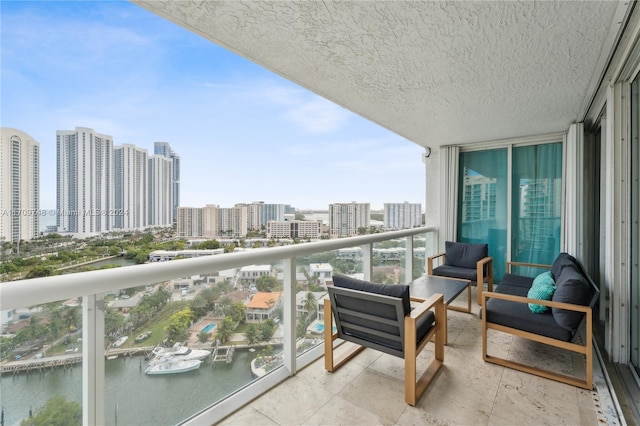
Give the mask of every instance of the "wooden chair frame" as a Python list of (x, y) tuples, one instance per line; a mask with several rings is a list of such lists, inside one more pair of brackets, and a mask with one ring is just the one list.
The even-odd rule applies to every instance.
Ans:
[[(488, 256), (479, 260), (476, 265), (476, 274), (477, 302), (479, 306), (481, 304), (482, 294), (484, 290), (484, 282), (487, 282), (487, 291), (493, 291), (493, 257)], [(445, 263), (446, 259), (446, 254), (442, 252), (427, 258), (427, 271), (428, 275), (433, 275), (434, 261), (438, 260), (438, 266)], [(487, 269), (487, 275), (484, 274), (485, 264)], [(457, 277), (448, 277), (451, 278), (459, 278)]]
[[(482, 296), (482, 313), (486, 312), (486, 303), (488, 298), (494, 298), (523, 303), (531, 303), (585, 313), (584, 322), (585, 328), (584, 345), (568, 341), (559, 340), (509, 327), (488, 322), (487, 315), (482, 314), (482, 352), (483, 360), (492, 363), (542, 377), (589, 390), (593, 389), (593, 357), (592, 334), (592, 308), (587, 306), (543, 300), (492, 292), (484, 292)], [(567, 375), (520, 363), (488, 354), (487, 334), (489, 329), (495, 330), (529, 340), (541, 343), (580, 354), (585, 356), (585, 379)], [(551, 268), (551, 265), (533, 264), (518, 262), (507, 262), (507, 272), (511, 272), (511, 266), (521, 266), (539, 268)]]
[[(393, 354), (404, 359), (405, 369), (405, 401), (414, 407), (434, 378), (444, 361), (444, 349), (445, 333), (444, 324), (446, 320), (446, 313), (442, 294), (436, 294), (426, 299), (411, 298), (412, 301), (421, 303), (407, 315), (399, 319), (398, 326), (404, 331), (403, 344), (403, 355)], [(334, 341), (339, 339), (337, 331), (333, 333), (333, 309), (329, 299), (324, 302), (324, 346), (325, 369), (330, 372), (335, 371), (367, 347), (378, 350), (382, 350), (376, 343), (370, 344), (360, 339), (350, 339), (348, 335), (342, 335), (340, 339), (353, 342), (358, 345), (342, 354), (338, 357), (334, 357)], [(416, 357), (432, 339), (435, 344), (435, 357), (416, 382)], [(416, 343), (416, 323), (418, 319), (427, 313), (430, 309), (435, 309), (435, 325), (420, 342)], [(401, 300), (401, 299), (353, 290), (340, 288), (335, 288), (343, 292), (362, 293), (380, 300), (389, 299)], [(388, 353), (393, 353), (385, 350)]]

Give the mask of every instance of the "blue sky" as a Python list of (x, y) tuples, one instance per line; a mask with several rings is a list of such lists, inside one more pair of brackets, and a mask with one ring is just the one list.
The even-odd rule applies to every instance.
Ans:
[(153, 141), (167, 141), (181, 157), (181, 206), (198, 207), (213, 203), (227, 208), (241, 202), (260, 201), (289, 204), (299, 209), (327, 209), (330, 202), (370, 202), (373, 209), (381, 209), (384, 202), (424, 203), (425, 184), (422, 148), (228, 51), (129, 2), (119, 1), (0, 1), (1, 100), (0, 125), (25, 131), (41, 144), (41, 208), (55, 208), (55, 131), (87, 127), (112, 136), (115, 144), (132, 143), (153, 153)]

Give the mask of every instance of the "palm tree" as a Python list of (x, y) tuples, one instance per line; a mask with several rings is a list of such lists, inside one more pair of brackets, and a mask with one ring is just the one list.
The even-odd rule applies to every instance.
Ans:
[(317, 301), (315, 296), (312, 292), (308, 292), (304, 304), (304, 308), (307, 312), (307, 319), (309, 319), (313, 317), (315, 317), (316, 311), (316, 305)]
[(231, 317), (227, 316), (222, 322), (218, 324), (216, 337), (222, 342), (226, 342), (233, 334), (235, 330), (236, 325)]

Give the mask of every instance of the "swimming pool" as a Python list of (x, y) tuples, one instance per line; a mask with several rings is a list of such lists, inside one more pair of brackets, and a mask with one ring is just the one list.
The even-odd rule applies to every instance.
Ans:
[(210, 323), (201, 330), (203, 332), (208, 333), (212, 331), (212, 330), (218, 325), (214, 323)]

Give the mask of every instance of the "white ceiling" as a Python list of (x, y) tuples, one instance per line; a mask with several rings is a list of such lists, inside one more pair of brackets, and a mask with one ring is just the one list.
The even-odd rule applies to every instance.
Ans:
[(604, 1), (506, 1), (435, 2), (429, 1), (339, 1), (184, 1), (132, 0), (137, 4), (186, 28), (420, 145), (433, 146), (484, 141), (565, 131), (571, 123), (582, 120), (601, 77), (628, 3)]

